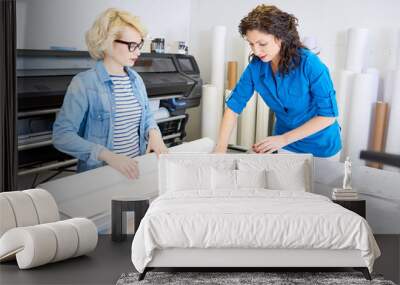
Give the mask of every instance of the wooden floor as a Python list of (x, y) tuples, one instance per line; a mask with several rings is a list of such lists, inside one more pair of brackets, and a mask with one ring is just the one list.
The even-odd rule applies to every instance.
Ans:
[[(0, 285), (17, 284), (115, 284), (122, 273), (135, 271), (131, 262), (130, 253), (132, 237), (125, 241), (120, 243), (111, 242), (111, 237), (107, 235), (99, 236), (99, 242), (96, 250), (88, 255), (28, 270), (19, 270), (15, 262), (11, 262), (0, 264)], [(376, 261), (374, 271), (378, 273), (384, 274), (385, 279), (391, 280), (398, 284), (400, 279), (400, 236), (389, 235), (385, 236), (379, 235), (376, 239), (382, 252), (382, 257)]]

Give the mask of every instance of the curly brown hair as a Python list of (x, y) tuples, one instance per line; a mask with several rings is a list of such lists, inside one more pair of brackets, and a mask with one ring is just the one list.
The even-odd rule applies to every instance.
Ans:
[(283, 74), (287, 73), (300, 64), (300, 59), (299, 48), (306, 48), (301, 42), (297, 29), (298, 23), (298, 19), (293, 15), (282, 11), (275, 6), (262, 4), (253, 9), (247, 16), (242, 19), (239, 25), (239, 32), (243, 38), (246, 36), (247, 31), (256, 30), (272, 35), (281, 40), (280, 59), (278, 67), (279, 72)]

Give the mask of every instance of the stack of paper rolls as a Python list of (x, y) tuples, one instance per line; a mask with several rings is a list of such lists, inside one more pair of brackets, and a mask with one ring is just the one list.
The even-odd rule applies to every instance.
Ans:
[(210, 84), (202, 85), (202, 95), (201, 106), (202, 110), (201, 125), (201, 133), (203, 138), (207, 137), (213, 139), (211, 140), (217, 141), (219, 130), (220, 124), (216, 124), (216, 115), (219, 111), (219, 106), (216, 102), (218, 96), (218, 92), (216, 86)]
[(362, 163), (358, 157), (358, 152), (362, 149), (367, 149), (369, 140), (369, 132), (371, 121), (372, 104), (376, 101), (378, 89), (379, 77), (370, 70), (367, 76), (362, 72), (365, 66), (365, 59), (367, 50), (368, 36), (369, 33), (367, 29), (353, 28), (347, 29), (347, 47), (345, 65), (344, 70), (339, 71), (337, 75), (338, 80), (338, 84), (336, 92), (339, 112), (338, 121), (341, 127), (342, 149), (340, 156), (342, 161), (349, 155), (355, 163)]
[(225, 88), (224, 89), (225, 77), (225, 48), (226, 26), (215, 26), (212, 31), (211, 67), (211, 85), (203, 86), (202, 111), (202, 137), (209, 137), (215, 141), (218, 141), (218, 134), (222, 119)]
[[(384, 100), (389, 103), (387, 134), (385, 152), (390, 153), (396, 154), (400, 154), (400, 107), (400, 29), (396, 29), (392, 31), (393, 46), (393, 50), (391, 59), (389, 63), (394, 69), (388, 71), (385, 77), (384, 84), (385, 84), (384, 95)], [(384, 166), (385, 170), (395, 171), (399, 171), (399, 169), (391, 166)]]
[(355, 75), (350, 103), (350, 107), (346, 130), (346, 142), (345, 140), (347, 154), (355, 165), (365, 165), (364, 161), (359, 159), (359, 154), (361, 150), (366, 150), (369, 144), (371, 117), (373, 105), (377, 99), (379, 80), (379, 76), (375, 73), (371, 72), (369, 73), (360, 73)]
[(347, 155), (347, 132), (348, 122), (347, 124), (351, 97), (353, 86), (354, 77), (356, 73), (352, 71), (346, 70), (341, 70), (337, 76), (338, 78), (338, 84), (336, 92), (338, 106), (339, 112), (338, 122), (341, 127), (341, 135), (343, 144), (343, 148), (341, 152), (341, 160), (344, 161)]
[[(389, 118), (388, 125), (386, 146), (385, 150), (387, 153), (400, 154), (400, 68), (394, 74), (393, 86), (391, 87), (392, 93), (391, 98), (389, 106)], [(388, 170), (397, 171), (399, 169), (389, 166), (385, 166), (384, 169)]]
[(345, 69), (356, 72), (360, 72), (364, 69), (365, 65), (365, 60), (367, 52), (368, 36), (369, 32), (368, 29), (350, 28), (347, 33), (347, 56), (346, 58)]
[(395, 75), (396, 72), (393, 70), (388, 70), (384, 76), (383, 84), (384, 82), (383, 95), (383, 101), (390, 103), (392, 98), (393, 90), (394, 85)]

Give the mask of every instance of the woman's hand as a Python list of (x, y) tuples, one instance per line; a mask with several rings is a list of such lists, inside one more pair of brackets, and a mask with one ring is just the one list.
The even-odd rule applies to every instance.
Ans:
[(131, 179), (135, 179), (139, 177), (139, 173), (138, 162), (135, 160), (124, 155), (114, 153), (108, 150), (104, 150), (99, 154), (99, 159), (104, 161), (110, 166), (118, 171), (128, 178)]
[(270, 136), (253, 145), (252, 148), (256, 153), (271, 153), (278, 150), (282, 148), (288, 144), (288, 141), (285, 135), (277, 135), (275, 136)]
[(302, 139), (311, 135), (331, 125), (336, 121), (336, 117), (330, 117), (316, 116), (311, 119), (299, 127), (292, 130), (281, 135), (273, 136), (268, 137), (252, 146), (253, 150), (258, 153), (271, 153), (280, 149), (289, 144)]
[(151, 152), (149, 151), (153, 151), (158, 155), (168, 153), (169, 151), (165, 144), (159, 131), (154, 129), (150, 129), (149, 134), (149, 141), (146, 152), (147, 153)]

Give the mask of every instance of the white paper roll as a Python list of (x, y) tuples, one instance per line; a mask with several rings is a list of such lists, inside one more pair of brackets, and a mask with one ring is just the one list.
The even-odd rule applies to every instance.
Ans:
[(34, 205), (32, 200), (29, 195), (21, 191), (14, 191), (10, 192), (2, 192), (3, 197), (7, 198), (10, 204), (13, 209), (16, 220), (17, 226), (20, 227), (35, 225), (39, 224), (38, 216)]
[(151, 112), (156, 112), (160, 107), (160, 100), (153, 100), (149, 99), (149, 107)]
[[(391, 100), (389, 103), (389, 115), (387, 136), (386, 145), (385, 151), (389, 153), (400, 154), (400, 68), (393, 73), (393, 86)], [(384, 166), (384, 169), (387, 170), (398, 171), (398, 168), (388, 166)]]
[(212, 85), (203, 85), (202, 90), (202, 102), (201, 100), (202, 108), (202, 121), (201, 128), (202, 132), (202, 137), (208, 137), (217, 142), (221, 121), (220, 116), (220, 112), (222, 113), (219, 108), (220, 107), (219, 100), (220, 100), (216, 86)]
[(392, 99), (394, 85), (395, 83), (395, 79), (396, 71), (394, 70), (389, 70), (391, 71), (387, 71), (384, 76), (383, 81), (384, 86), (383, 87), (383, 101), (386, 102), (390, 103)]
[(51, 229), (56, 237), (57, 243), (57, 249), (55, 254), (51, 262), (55, 262), (59, 261), (73, 257), (78, 247), (78, 240), (79, 242), (78, 234), (74, 227), (69, 223), (64, 222), (66, 221), (59, 221), (57, 222), (44, 224), (40, 226), (42, 226)]
[(259, 94), (257, 94), (256, 121), (256, 135), (255, 142), (259, 142), (260, 141), (268, 136), (269, 113), (269, 108), (262, 98)]
[(171, 117), (170, 116), (170, 114), (167, 108), (163, 107), (160, 108), (156, 111), (153, 113), (154, 120), (159, 120), (167, 118)]
[(379, 79), (380, 71), (376, 68), (372, 68), (370, 67), (365, 69), (364, 73), (368, 73), (373, 74), (377, 76), (378, 76)]
[(347, 154), (355, 165), (364, 165), (365, 161), (359, 159), (360, 150), (365, 150), (368, 148), (370, 135), (371, 117), (373, 106), (377, 99), (379, 80), (379, 76), (374, 73), (363, 73), (361, 74), (355, 74), (354, 81), (353, 90), (350, 102), (350, 107), (348, 120), (347, 135), (346, 133)]
[(68, 223), (74, 226), (77, 231), (78, 235), (78, 247), (74, 255), (76, 257), (87, 253), (95, 249), (98, 241), (98, 236), (97, 229), (94, 223), (90, 220), (83, 218), (72, 218), (74, 219), (65, 220), (65, 223)]
[[(228, 143), (231, 144), (236, 145), (237, 143), (237, 136), (238, 130), (237, 132), (238, 126), (237, 128), (238, 122), (236, 122), (235, 126), (234, 126), (229, 139)], [(230, 90), (225, 90), (225, 103), (228, 98), (229, 98), (232, 91)], [(226, 104), (224, 104), (226, 110)]]
[(354, 79), (356, 73), (352, 71), (344, 70), (339, 72), (338, 77), (337, 97), (337, 101), (339, 110), (339, 114), (338, 121), (341, 128), (342, 143), (341, 160), (344, 161), (348, 153), (347, 130), (349, 124), (348, 120), (350, 108), (350, 102), (353, 91), (353, 87)]
[(257, 94), (255, 92), (248, 102), (243, 111), (239, 116), (238, 139), (238, 144), (247, 148), (251, 148), (255, 141), (256, 118), (256, 104)]
[(387, 58), (384, 66), (388, 70), (394, 71), (400, 67), (400, 29), (396, 27), (388, 27), (384, 30), (382, 30), (382, 36), (385, 38), (381, 38), (382, 42), (384, 41), (385, 42), (384, 46), (387, 51), (383, 56)]
[(34, 204), (39, 220), (39, 224), (54, 222), (59, 220), (59, 214), (57, 205), (54, 199), (50, 193), (45, 190), (41, 189), (30, 189), (22, 191), (31, 197)]
[(397, 38), (395, 48), (396, 60), (395, 58), (396, 62), (396, 69), (399, 68), (400, 68), (400, 29), (397, 29), (396, 38)]
[[(222, 120), (223, 105), (225, 90), (224, 83), (225, 85), (225, 50), (226, 26), (217, 26), (212, 29), (213, 31), (211, 57), (211, 84), (215, 86), (217, 90), (216, 97), (214, 103), (216, 105), (214, 110), (215, 114), (211, 115), (215, 120), (213, 123), (217, 125), (218, 130)], [(218, 135), (215, 137), (210, 137), (216, 140)], [(202, 108), (207, 112), (209, 110)]]
[(368, 33), (369, 35), (368, 29), (352, 28), (347, 31), (347, 51), (345, 69), (356, 72), (361, 72), (365, 65), (366, 53), (367, 55)]
[(0, 193), (0, 237), (8, 230), (16, 227), (16, 220), (14, 215), (13, 210), (8, 199), (2, 196), (2, 193)]
[(400, 68), (400, 29), (398, 28), (390, 28), (387, 33), (388, 35), (388, 41), (387, 45), (390, 50), (390, 53), (388, 62), (387, 67), (392, 70), (396, 70), (396, 69)]

